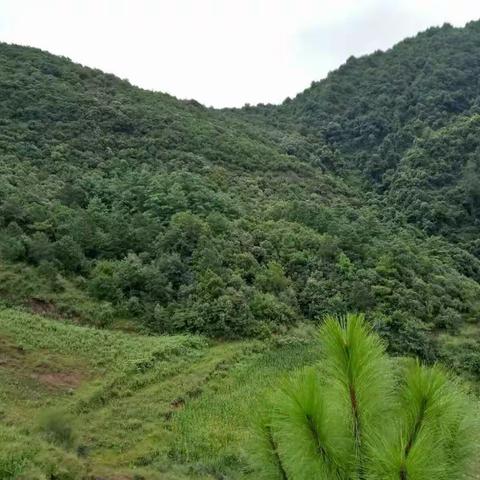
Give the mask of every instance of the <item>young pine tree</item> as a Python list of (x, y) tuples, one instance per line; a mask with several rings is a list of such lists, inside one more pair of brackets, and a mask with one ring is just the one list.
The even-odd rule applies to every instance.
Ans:
[(285, 382), (269, 397), (264, 414), (258, 423), (258, 434), (253, 456), (259, 472), (256, 478), (267, 480), (452, 480), (475, 478), (474, 463), (478, 445), (477, 413), (475, 404), (459, 385), (438, 366), (424, 367), (414, 360), (394, 361), (388, 357), (378, 336), (372, 332), (361, 315), (349, 315), (344, 319), (327, 318), (320, 331), (320, 338), (323, 358), (318, 367), (307, 368), (295, 377)]

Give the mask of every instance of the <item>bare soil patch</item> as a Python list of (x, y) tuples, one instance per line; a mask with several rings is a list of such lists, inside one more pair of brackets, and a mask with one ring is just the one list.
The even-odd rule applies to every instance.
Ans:
[[(20, 346), (16, 346), (6, 337), (0, 336), (0, 369), (6, 370), (9, 375), (13, 375), (18, 379), (33, 380), (42, 386), (52, 390), (73, 390), (77, 388), (87, 379), (88, 375), (83, 371), (68, 364), (62, 356), (54, 355), (41, 351), (26, 351)], [(43, 360), (39, 362), (39, 357)]]
[(46, 386), (51, 388), (66, 389), (75, 389), (79, 387), (85, 378), (85, 377), (82, 373), (73, 371), (71, 372), (50, 372), (34, 373), (33, 376), (41, 383)]

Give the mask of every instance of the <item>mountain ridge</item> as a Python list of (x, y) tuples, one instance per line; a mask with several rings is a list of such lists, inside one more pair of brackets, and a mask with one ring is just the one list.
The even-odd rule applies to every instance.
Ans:
[[(2, 134), (0, 138), (1, 173), (6, 182), (0, 190), (1, 250), (5, 263), (4, 298), (14, 304), (30, 304), (34, 284), (44, 283), (38, 299), (81, 321), (106, 325), (126, 320), (158, 332), (188, 331), (229, 338), (275, 333), (300, 320), (315, 321), (324, 314), (360, 310), (379, 322), (393, 350), (421, 352), (430, 359), (436, 336), (423, 333), (446, 328), (460, 329), (464, 321), (475, 322), (478, 307), (474, 298), (480, 276), (480, 260), (476, 257), (477, 187), (464, 184), (462, 175), (445, 185), (444, 194), (454, 202), (450, 209), (426, 187), (417, 201), (415, 170), (403, 156), (429, 140), (430, 130), (451, 129), (459, 117), (473, 115), (479, 92), (477, 81), (458, 92), (458, 87), (480, 72), (478, 21), (462, 29), (446, 26), (428, 30), (384, 52), (353, 59), (283, 105), (214, 110), (160, 93), (145, 91), (117, 78), (28, 47), (0, 45)], [(398, 334), (407, 325), (406, 318), (411, 316), (418, 346)], [(21, 283), (15, 265), (23, 265), (32, 275)], [(424, 161), (427, 179), (435, 165), (428, 153)], [(440, 303), (434, 298), (433, 291), (444, 292)], [(89, 305), (102, 305), (94, 315)], [(477, 169), (473, 156), (468, 171)], [(448, 290), (446, 278), (457, 286)], [(430, 65), (429, 78), (421, 73)], [(447, 60), (456, 68), (444, 69)], [(397, 263), (401, 254), (410, 260)]]

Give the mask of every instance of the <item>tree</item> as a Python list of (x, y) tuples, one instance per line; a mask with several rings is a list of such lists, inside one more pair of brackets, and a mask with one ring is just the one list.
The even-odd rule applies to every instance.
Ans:
[(284, 383), (269, 399), (267, 411), (258, 422), (258, 432), (254, 458), (261, 473), (258, 478), (286, 480), (423, 480), (432, 479), (441, 480), (467, 478), (477, 451), (478, 432), (475, 408), (467, 393), (438, 366), (424, 367), (414, 360), (395, 361), (387, 357), (379, 337), (372, 332), (362, 316), (350, 314), (339, 321), (328, 316), (320, 331), (322, 361), (317, 367), (309, 368)]
[(62, 237), (53, 244), (53, 250), (55, 258), (69, 271), (75, 271), (80, 270), (85, 260), (83, 252), (79, 244), (73, 240), (70, 236), (67, 235)]

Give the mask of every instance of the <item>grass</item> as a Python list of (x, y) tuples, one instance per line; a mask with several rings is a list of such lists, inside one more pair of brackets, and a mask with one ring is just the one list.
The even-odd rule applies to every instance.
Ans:
[[(256, 475), (249, 470), (248, 452), (244, 448), (249, 444), (250, 428), (263, 393), (284, 376), (305, 365), (314, 363), (319, 357), (319, 350), (310, 327), (303, 326), (283, 337), (268, 341), (210, 342), (202, 337), (190, 335), (152, 336), (86, 327), (58, 320), (16, 309), (0, 306), (0, 479), (42, 480), (50, 475), (61, 480), (71, 480), (94, 477), (110, 480), (165, 480), (206, 479), (253, 480)], [(468, 344), (477, 345), (479, 332), (476, 326), (467, 325), (459, 335), (444, 335), (440, 341), (450, 358), (471, 362), (472, 373), (477, 367), (478, 355), (476, 348), (468, 349)]]
[[(0, 443), (18, 447), (0, 450), (0, 469), (4, 468), (1, 478), (41, 478), (60, 466), (65, 472), (55, 472), (56, 478), (75, 479), (90, 475), (108, 479), (236, 479), (249, 478), (247, 455), (244, 449), (250, 434), (249, 427), (261, 393), (280, 377), (295, 368), (314, 361), (319, 355), (309, 331), (299, 331), (275, 342), (247, 341), (212, 344), (202, 337), (187, 335), (155, 337), (84, 327), (9, 308), (1, 308), (0, 313), (0, 414), (2, 421)], [(68, 442), (62, 440), (68, 432)]]
[(119, 328), (126, 330), (138, 331), (139, 327), (138, 323), (119, 315), (109, 302), (100, 302), (90, 297), (81, 286), (85, 280), (80, 277), (76, 278), (66, 278), (57, 272), (47, 271), (42, 271), (42, 266), (35, 266), (24, 263), (11, 263), (1, 260), (0, 265), (0, 295), (3, 305), (13, 307), (19, 306), (36, 313), (59, 319), (68, 319), (76, 324), (91, 325), (103, 327), (107, 326), (112, 329)]
[(190, 402), (179, 412), (175, 415), (172, 427), (174, 434), (172, 453), (179, 461), (197, 466), (219, 476), (227, 472), (230, 478), (244, 478), (241, 472), (248, 473), (248, 463), (246, 457), (245, 446), (249, 444), (250, 426), (252, 418), (259, 406), (259, 394), (287, 373), (300, 366), (314, 362), (317, 358), (318, 352), (315, 345), (310, 343), (299, 343), (260, 352), (253, 352), (237, 362), (230, 369), (226, 368), (217, 371), (202, 395)]

